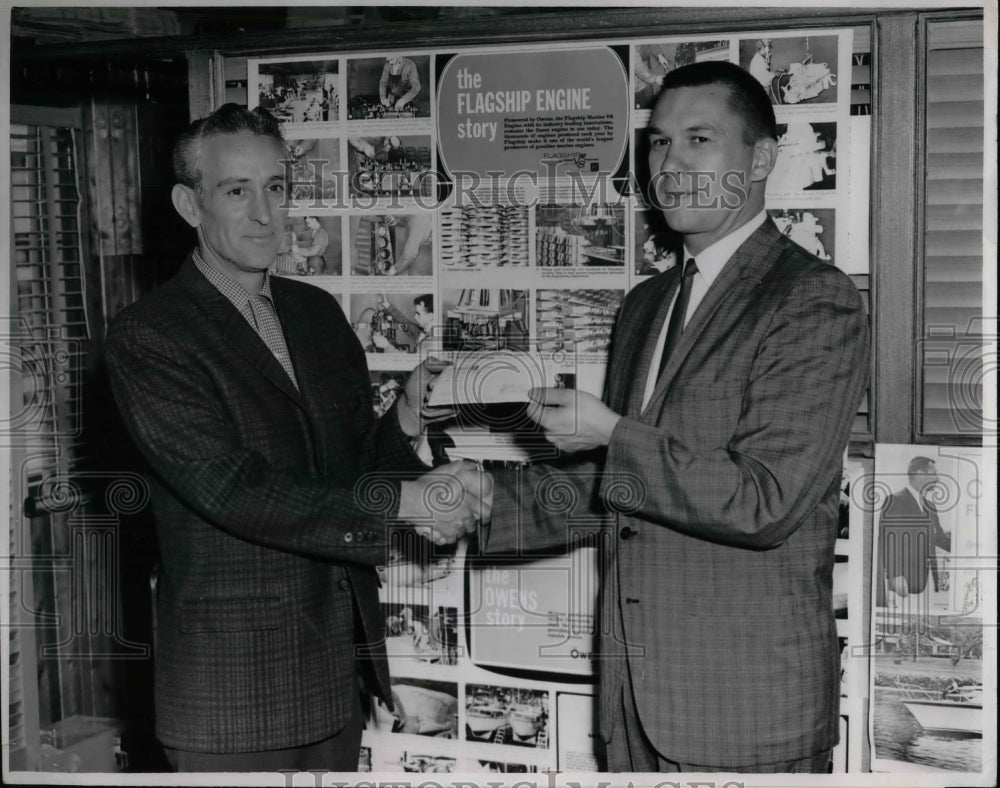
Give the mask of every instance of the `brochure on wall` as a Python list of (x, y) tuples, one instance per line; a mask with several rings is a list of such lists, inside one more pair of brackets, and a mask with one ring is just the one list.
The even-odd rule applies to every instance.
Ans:
[[(249, 105), (266, 107), (281, 118), (288, 140), (292, 206), (275, 273), (322, 287), (336, 296), (368, 356), (376, 412), (386, 413), (411, 370), (430, 353), (455, 361), (436, 397), (449, 403), (524, 405), (528, 386), (566, 387), (601, 396), (615, 316), (631, 288), (677, 263), (677, 240), (649, 199), (647, 123), (663, 76), (675, 67), (712, 58), (741, 64), (762, 82), (776, 110), (779, 152), (765, 207), (780, 231), (813, 254), (852, 273), (867, 270), (848, 241), (848, 199), (852, 186), (864, 189), (864, 175), (845, 165), (859, 141), (847, 133), (852, 35), (850, 28), (589, 41), (263, 58), (248, 61)], [(375, 704), (369, 713), (362, 767), (372, 770), (510, 772), (595, 769), (589, 677), (597, 574), (589, 549), (565, 559), (522, 560), (513, 567), (478, 565), (465, 583), (463, 553), (413, 544), (393, 555), (383, 591), (394, 692), (394, 711)], [(858, 542), (846, 533), (838, 549), (836, 601), (844, 649), (861, 646)], [(532, 459), (496, 432), (454, 433), (442, 456), (519, 464)], [(851, 743), (841, 768), (859, 768), (861, 710), (854, 679), (845, 683), (842, 711)], [(491, 377), (480, 363), (484, 356), (517, 374)]]
[[(987, 754), (995, 751), (995, 743), (984, 749), (984, 741), (995, 741), (995, 705), (984, 690), (989, 667), (984, 664), (984, 606), (995, 571), (996, 534), (982, 530), (987, 527), (980, 508), (982, 502), (983, 456), (979, 448), (878, 444), (876, 448), (875, 471), (863, 494), (875, 517), (871, 677), (871, 715), (872, 766), (875, 771), (914, 771), (922, 768), (981, 774)], [(995, 561), (987, 572), (986, 559)]]

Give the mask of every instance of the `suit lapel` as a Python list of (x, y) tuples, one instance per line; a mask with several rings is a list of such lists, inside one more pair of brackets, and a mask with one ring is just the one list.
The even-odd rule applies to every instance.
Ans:
[[(302, 407), (305, 407), (303, 400), (280, 363), (257, 333), (227, 298), (220, 292), (198, 271), (190, 256), (178, 274), (183, 284), (210, 321), (218, 328), (219, 335), (266, 378)], [(282, 321), (282, 328), (287, 332), (286, 326)]]
[[(696, 343), (711, 342), (712, 338), (726, 333), (732, 324), (741, 318), (742, 310), (737, 307), (753, 298), (753, 292), (778, 260), (781, 236), (771, 221), (767, 220), (735, 252), (710, 287), (686, 326), (676, 347), (665, 368), (643, 413), (650, 412), (668, 391), (679, 370)], [(656, 320), (661, 327), (664, 319), (662, 315)], [(649, 362), (644, 367), (648, 374)], [(724, 304), (730, 307), (723, 310)]]
[[(272, 291), (294, 369), (319, 371), (329, 366), (329, 362), (324, 360), (316, 351), (321, 345), (316, 333), (315, 321), (310, 319), (308, 309), (301, 301), (296, 289), (277, 276), (271, 279)], [(313, 390), (314, 375), (297, 374), (300, 395), (308, 409), (318, 406), (322, 397)], [(327, 407), (339, 407), (336, 402), (325, 401), (321, 403)], [(336, 341), (331, 337), (325, 337), (322, 341)], [(327, 372), (335, 373), (327, 368)]]
[(626, 390), (622, 399), (625, 415), (636, 416), (641, 413), (647, 380), (657, 341), (666, 318), (667, 306), (674, 297), (680, 281), (680, 265), (655, 277), (651, 285), (649, 294), (635, 315), (634, 330), (627, 333), (627, 340), (631, 346), (626, 350), (627, 366), (620, 367), (626, 372), (620, 377)]

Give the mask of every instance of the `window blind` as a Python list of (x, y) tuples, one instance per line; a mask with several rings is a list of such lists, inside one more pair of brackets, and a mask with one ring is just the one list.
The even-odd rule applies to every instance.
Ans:
[(982, 357), (984, 104), (984, 77), (983, 26), (981, 21), (930, 23), (926, 64), (925, 197), (923, 252), (923, 340), (919, 349), (922, 375), (921, 435), (979, 438), (982, 430)]
[[(47, 609), (45, 601), (59, 592), (51, 571), (39, 571), (36, 538), (55, 544), (56, 517), (35, 519), (61, 491), (44, 489), (46, 479), (68, 476), (84, 461), (80, 424), (84, 362), (89, 335), (84, 297), (83, 252), (79, 214), (80, 202), (76, 137), (72, 128), (12, 122), (10, 128), (11, 200), (14, 324), (10, 339), (19, 367), (11, 401), (11, 424), (19, 443), (12, 471), (10, 610), (12, 626), (9, 633), (11, 694), (8, 711), (12, 763), (27, 769), (38, 756), (39, 722), (52, 716), (50, 708), (40, 715), (38, 688), (43, 682), (35, 649), (53, 630), (37, 628)], [(51, 548), (41, 560), (53, 560)]]

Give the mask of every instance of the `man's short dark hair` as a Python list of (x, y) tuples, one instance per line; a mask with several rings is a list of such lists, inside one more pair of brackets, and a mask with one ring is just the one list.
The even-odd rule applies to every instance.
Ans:
[(661, 97), (665, 91), (684, 87), (696, 87), (716, 84), (726, 86), (729, 90), (729, 103), (734, 112), (742, 117), (744, 124), (744, 142), (750, 145), (764, 138), (777, 139), (778, 135), (775, 116), (771, 100), (763, 86), (755, 77), (741, 67), (726, 61), (705, 61), (680, 67), (669, 72), (663, 79)]
[(908, 476), (912, 477), (917, 474), (928, 472), (934, 467), (936, 467), (933, 459), (922, 456), (917, 456), (910, 460), (908, 467)]
[(226, 103), (209, 115), (193, 122), (180, 135), (174, 147), (172, 159), (175, 176), (178, 182), (194, 189), (199, 189), (202, 174), (200, 164), (200, 154), (206, 142), (212, 137), (222, 135), (233, 135), (245, 132), (271, 137), (284, 146), (284, 141), (278, 120), (266, 110), (260, 107), (250, 110), (236, 103)]
[(413, 298), (413, 305), (420, 305), (424, 306), (425, 310), (430, 313), (434, 311), (433, 302), (433, 295), (429, 294), (423, 294)]

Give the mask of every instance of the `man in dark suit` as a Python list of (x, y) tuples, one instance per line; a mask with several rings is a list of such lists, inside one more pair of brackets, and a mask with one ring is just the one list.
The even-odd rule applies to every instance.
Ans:
[[(393, 524), (419, 521), (419, 532), (439, 542), (451, 541), (474, 526), (471, 503), (463, 498), (461, 478), (471, 466), (454, 465), (429, 473), (410, 447), (423, 430), (419, 409), (431, 366), (418, 367), (396, 407), (376, 422), (364, 353), (336, 300), (317, 287), (269, 275), (286, 221), (285, 152), (278, 122), (266, 112), (228, 104), (186, 129), (175, 148), (173, 206), (197, 232), (197, 247), (173, 280), (121, 313), (110, 328), (106, 351), (114, 393), (125, 423), (146, 460), (162, 564), (158, 585), (155, 667), (156, 731), (173, 767), (182, 771), (356, 770), (362, 729), (360, 684), (391, 705), (376, 566), (385, 564)], [(441, 511), (430, 511), (425, 501), (434, 484), (451, 502)]]
[(908, 466), (908, 485), (889, 496), (882, 509), (879, 527), (879, 549), (880, 563), (888, 590), (901, 597), (922, 593), (926, 589), (929, 570), (935, 592), (942, 590), (936, 556), (936, 548), (951, 551), (951, 537), (941, 526), (937, 510), (931, 498), (933, 488), (939, 481), (935, 462), (929, 458), (919, 456), (912, 459)]
[[(764, 213), (765, 184), (777, 154), (775, 116), (765, 91), (749, 73), (730, 63), (703, 62), (668, 73), (649, 124), (651, 191), (670, 226), (684, 237), (684, 263), (637, 286), (625, 300), (614, 331), (604, 401), (580, 391), (533, 390), (533, 415), (556, 447), (576, 455), (565, 467), (537, 466), (518, 476), (496, 474), (491, 525), (480, 537), (486, 552), (516, 552), (570, 539), (593, 492), (608, 509), (599, 611), (599, 726), (609, 771), (825, 772), (838, 737), (839, 653), (832, 603), (832, 579), (843, 451), (869, 374), (869, 332), (862, 302), (849, 277), (786, 240)], [(565, 501), (577, 506), (567, 519)]]

